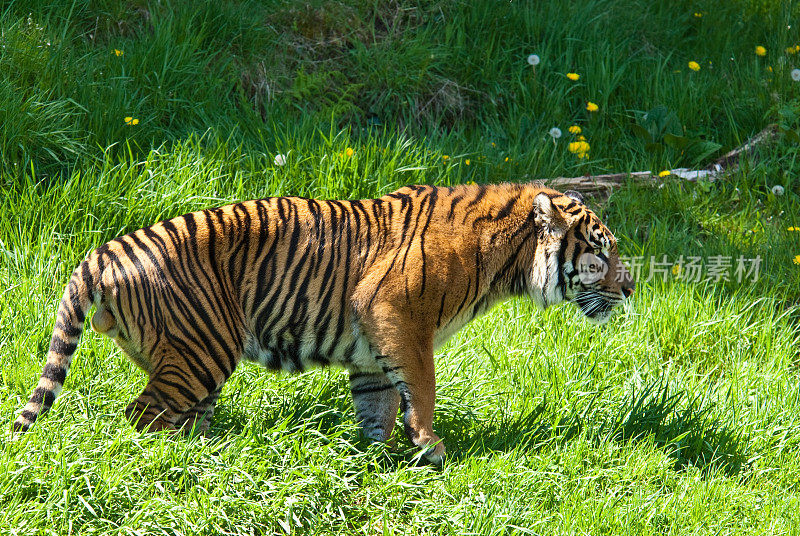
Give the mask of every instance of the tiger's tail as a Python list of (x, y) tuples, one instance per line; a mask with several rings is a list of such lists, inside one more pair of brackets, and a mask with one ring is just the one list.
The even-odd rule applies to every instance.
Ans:
[(27, 431), (40, 415), (48, 410), (61, 390), (82, 332), (87, 313), (92, 305), (93, 279), (88, 261), (83, 261), (75, 270), (66, 288), (58, 309), (57, 318), (53, 332), (46, 361), (40, 379), (27, 404), (13, 424), (13, 430), (20, 432)]

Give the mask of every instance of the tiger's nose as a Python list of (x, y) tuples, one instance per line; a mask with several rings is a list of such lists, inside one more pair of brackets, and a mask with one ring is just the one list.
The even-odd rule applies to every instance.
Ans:
[(631, 281), (630, 286), (622, 286), (621, 290), (626, 299), (631, 297), (632, 296), (634, 292), (634, 288), (635, 284)]
[(633, 295), (635, 287), (635, 282), (633, 278), (630, 273), (625, 269), (621, 274), (620, 286), (623, 296), (627, 299)]

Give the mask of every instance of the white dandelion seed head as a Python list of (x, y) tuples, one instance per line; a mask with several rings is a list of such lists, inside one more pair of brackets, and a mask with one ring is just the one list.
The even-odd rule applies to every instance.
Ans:
[(274, 158), (274, 164), (281, 167), (285, 165), (286, 163), (286, 156), (282, 154), (277, 154)]
[(784, 194), (785, 190), (783, 186), (779, 185), (774, 185), (771, 190), (774, 195), (776, 196), (780, 196)]
[(532, 66), (537, 66), (540, 62), (540, 58), (538, 55), (534, 54), (530, 54), (527, 58), (527, 62)]
[(800, 69), (796, 68), (790, 72), (790, 73), (792, 80), (796, 81), (800, 81)]
[(562, 132), (558, 127), (554, 127), (549, 130), (549, 134), (553, 139), (557, 139), (561, 137), (562, 136)]

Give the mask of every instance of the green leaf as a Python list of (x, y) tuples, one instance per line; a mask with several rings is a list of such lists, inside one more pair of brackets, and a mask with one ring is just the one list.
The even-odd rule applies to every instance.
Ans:
[(665, 106), (659, 105), (650, 110), (643, 115), (639, 123), (645, 129), (650, 133), (653, 142), (660, 142), (666, 134), (678, 136), (682, 135), (683, 129), (680, 121), (676, 113)]
[(698, 139), (689, 147), (689, 151), (694, 157), (694, 161), (698, 163), (703, 161), (716, 152), (723, 146), (721, 144), (708, 140), (702, 140)]
[(638, 124), (631, 124), (631, 128), (634, 134), (641, 138), (645, 140), (646, 143), (654, 143), (652, 137), (649, 131), (640, 125)]
[(664, 150), (664, 146), (662, 144), (658, 143), (647, 143), (645, 146), (645, 150), (651, 153), (659, 153), (663, 151)]
[(663, 136), (664, 143), (668, 146), (679, 150), (683, 150), (690, 144), (691, 140), (684, 136), (680, 136), (668, 133)]

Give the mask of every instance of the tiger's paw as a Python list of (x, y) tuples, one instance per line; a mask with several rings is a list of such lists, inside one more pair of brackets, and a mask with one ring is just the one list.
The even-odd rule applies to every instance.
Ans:
[(441, 439), (437, 439), (436, 443), (429, 443), (425, 445), (416, 445), (422, 449), (415, 457), (418, 461), (423, 458), (430, 463), (438, 466), (442, 465), (446, 449)]

